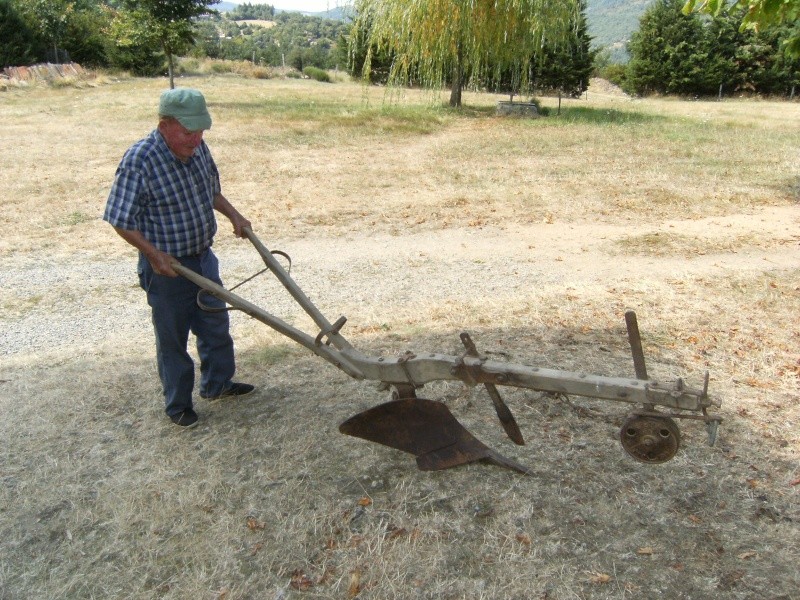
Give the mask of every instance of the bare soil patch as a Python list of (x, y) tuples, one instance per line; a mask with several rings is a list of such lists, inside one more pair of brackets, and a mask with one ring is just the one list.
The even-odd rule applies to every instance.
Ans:
[[(211, 77), (186, 82), (205, 91), (216, 123), (206, 137), (220, 167), (227, 196), (249, 217), (267, 246), (290, 253), (294, 278), (330, 319), (349, 317), (342, 333), (366, 354), (396, 356), (408, 350), (460, 354), (459, 332), (468, 330), (481, 350), (517, 363), (604, 375), (634, 376), (622, 316), (627, 307), (637, 310), (651, 374), (699, 384), (707, 369), (724, 418), (716, 447), (708, 447), (704, 428), (682, 422), (683, 444), (675, 459), (658, 467), (635, 463), (616, 440), (628, 406), (503, 388), (528, 444), (517, 448), (505, 437), (484, 391), (444, 382), (427, 386), (419, 395), (443, 402), (481, 441), (533, 469), (532, 478), (480, 463), (438, 473), (417, 471), (412, 456), (338, 434), (338, 423), (389, 398), (373, 384), (355, 381), (252, 319), (233, 314), (240, 379), (258, 384), (258, 393), (234, 402), (196, 401), (203, 423), (193, 431), (177, 432), (163, 416), (147, 305), (134, 279), (134, 255), (99, 218), (116, 165), (126, 147), (151, 129), (162, 81), (129, 81), (94, 89), (14, 90), (0, 96), (0, 179), (7, 206), (0, 218), (0, 440), (0, 591), (1, 598), (641, 598), (798, 598), (800, 439), (798, 427), (800, 388), (800, 216), (796, 135), (785, 124), (800, 122), (798, 104), (760, 102), (698, 103), (601, 97), (571, 102), (572, 118), (527, 121), (489, 116), (498, 97), (467, 94), (467, 115), (429, 108), (428, 97), (412, 91), (384, 105), (384, 91), (353, 85)], [(229, 286), (260, 269), (258, 255), (222, 223), (215, 247)], [(300, 328), (310, 326), (278, 284), (262, 276), (240, 288), (241, 294)]]

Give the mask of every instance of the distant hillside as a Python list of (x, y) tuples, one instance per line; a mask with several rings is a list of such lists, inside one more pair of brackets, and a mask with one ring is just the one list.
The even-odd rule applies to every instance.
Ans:
[[(625, 45), (630, 39), (631, 33), (637, 30), (639, 25), (639, 19), (646, 9), (654, 0), (588, 0), (586, 12), (590, 34), (593, 38), (593, 46), (599, 48), (610, 48), (612, 52), (612, 60), (619, 62), (628, 60)], [(319, 12), (303, 12), (304, 15), (336, 20), (347, 20), (351, 15), (352, 7), (338, 7), (327, 11)], [(239, 3), (224, 1), (212, 6), (221, 13), (232, 11)]]
[[(339, 7), (326, 11), (318, 12), (296, 11), (287, 11), (276, 8), (276, 13), (281, 12), (299, 12), (306, 16), (313, 16), (321, 18), (336, 20), (344, 20), (348, 19), (353, 8), (348, 6), (346, 7)], [(246, 2), (237, 2), (221, 1), (211, 7), (221, 13), (225, 13), (233, 11), (238, 5)]]
[(350, 18), (353, 11), (352, 7), (349, 6), (345, 7), (338, 7), (327, 11), (319, 12), (309, 12), (304, 14), (311, 16), (316, 16), (322, 18), (337, 20), (346, 20)]
[(638, 29), (640, 17), (654, 0), (588, 0), (586, 12), (589, 32), (593, 39), (593, 47), (604, 48), (608, 47), (612, 49), (612, 57), (615, 61), (627, 60), (625, 45), (630, 39), (631, 34)]

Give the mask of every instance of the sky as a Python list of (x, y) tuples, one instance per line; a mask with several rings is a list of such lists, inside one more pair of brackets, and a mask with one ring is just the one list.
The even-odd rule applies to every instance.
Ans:
[(229, 0), (234, 2), (241, 3), (246, 1), (252, 4), (272, 4), (276, 9), (289, 10), (294, 10), (306, 12), (321, 12), (341, 6), (343, 6), (351, 0)]

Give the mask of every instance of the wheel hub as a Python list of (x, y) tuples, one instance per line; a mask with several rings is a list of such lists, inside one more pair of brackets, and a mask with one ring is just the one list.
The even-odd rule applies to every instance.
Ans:
[(639, 461), (647, 463), (662, 463), (671, 460), (675, 455), (680, 445), (680, 431), (674, 420), (668, 417), (659, 417), (630, 415), (620, 430), (620, 440), (623, 447), (628, 454)]

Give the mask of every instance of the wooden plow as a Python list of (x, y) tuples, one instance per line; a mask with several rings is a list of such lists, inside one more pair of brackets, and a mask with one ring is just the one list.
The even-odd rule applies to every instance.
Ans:
[(634, 407), (620, 430), (620, 442), (629, 456), (646, 463), (663, 463), (673, 458), (680, 447), (680, 432), (675, 419), (699, 420), (706, 424), (710, 445), (714, 444), (721, 417), (709, 413), (709, 408), (721, 406), (708, 395), (708, 372), (701, 388), (688, 387), (682, 378), (666, 381), (648, 378), (635, 312), (625, 313), (636, 378), (622, 378), (563, 371), (491, 360), (479, 353), (468, 333), (460, 334), (465, 351), (457, 356), (435, 353), (407, 353), (394, 358), (366, 356), (354, 348), (340, 333), (347, 319), (343, 316), (331, 324), (295, 282), (273, 254), (248, 228), (245, 234), (261, 256), (266, 266), (320, 329), (314, 336), (298, 329), (225, 288), (176, 262), (172, 264), (174, 270), (199, 286), (198, 303), (203, 306), (201, 295), (207, 293), (260, 321), (306, 348), (355, 379), (382, 382), (384, 388), (392, 391), (392, 400), (355, 415), (341, 424), (339, 429), (342, 433), (375, 442), (413, 454), (421, 470), (438, 470), (482, 460), (528, 474), (528, 468), (487, 447), (461, 425), (444, 403), (416, 397), (417, 391), (431, 381), (458, 380), (469, 386), (483, 385), (491, 399), (501, 424), (509, 438), (520, 446), (525, 442), (512, 413), (499, 394), (498, 386), (508, 386), (558, 394), (573, 395), (628, 403)]

